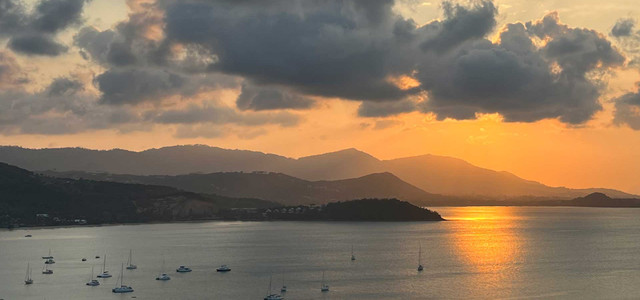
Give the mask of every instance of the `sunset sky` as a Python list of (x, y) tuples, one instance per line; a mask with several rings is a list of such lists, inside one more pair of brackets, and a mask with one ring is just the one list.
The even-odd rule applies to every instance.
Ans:
[(119, 148), (137, 150), (180, 144), (204, 144), (226, 148), (255, 150), (297, 157), (355, 147), (382, 159), (429, 154), (457, 157), (484, 168), (507, 171), (544, 184), (577, 188), (608, 187), (640, 194), (640, 35), (640, 6), (636, 0), (556, 0), (446, 1), (361, 1), (93, 0), (59, 0), (25, 1), (0, 0), (0, 144), (39, 148), (77, 146), (98, 149)]

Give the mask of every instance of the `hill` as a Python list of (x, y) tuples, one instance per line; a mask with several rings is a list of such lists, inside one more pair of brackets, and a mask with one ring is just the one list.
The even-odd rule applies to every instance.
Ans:
[[(182, 191), (171, 187), (71, 179), (42, 176), (4, 163), (0, 163), (0, 224), (4, 226), (17, 223), (31, 225), (40, 224), (44, 225), (65, 224), (66, 220), (84, 219), (88, 223), (139, 222), (195, 219), (213, 217), (221, 209), (237, 207), (270, 207), (278, 204), (256, 199), (238, 199), (214, 195), (208, 195)], [(46, 218), (37, 214), (46, 214)]]
[(50, 172), (45, 172), (49, 176), (107, 181), (168, 186), (188, 191), (200, 193), (209, 193), (232, 197), (256, 198), (273, 201), (287, 205), (319, 204), (365, 198), (399, 198), (420, 205), (424, 205), (426, 201), (447, 198), (439, 195), (430, 194), (401, 180), (391, 173), (376, 173), (356, 178), (331, 181), (308, 181), (280, 173), (254, 172), (250, 173), (238, 172), (225, 172), (205, 174), (194, 174), (171, 176), (148, 176), (79, 172)]
[(605, 193), (615, 198), (632, 198), (637, 196), (616, 190), (596, 188), (592, 189), (572, 189), (561, 187), (550, 187), (536, 182), (523, 179), (507, 172), (499, 172), (474, 166), (462, 160), (443, 156), (427, 155), (389, 160), (380, 160), (364, 152), (352, 149), (294, 159), (276, 155), (252, 151), (225, 149), (200, 145), (176, 146), (135, 152), (117, 149), (104, 151), (75, 148), (41, 149), (30, 149), (8, 146), (0, 147), (0, 160), (29, 170), (40, 171), (48, 170), (102, 172), (118, 174), (151, 175), (174, 175), (194, 173), (239, 172), (265, 171), (281, 173), (311, 181), (327, 180), (331, 181), (364, 176), (373, 173), (389, 172), (406, 182), (430, 193), (455, 196), (501, 199), (527, 196), (569, 199), (582, 196), (595, 192)]

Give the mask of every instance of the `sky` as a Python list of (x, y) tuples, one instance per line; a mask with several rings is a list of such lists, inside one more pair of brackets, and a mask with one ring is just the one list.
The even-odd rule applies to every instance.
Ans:
[(553, 186), (614, 188), (640, 194), (640, 66), (640, 8), (634, 0), (528, 1), (524, 0), (456, 1), (382, 0), (378, 1), (176, 0), (44, 0), (32, 1), (0, 0), (0, 144), (35, 148), (76, 146), (97, 149), (119, 148), (137, 150), (180, 144), (202, 144), (234, 149), (247, 149), (298, 157), (354, 147), (382, 159), (431, 154), (460, 158), (481, 167), (508, 172)]

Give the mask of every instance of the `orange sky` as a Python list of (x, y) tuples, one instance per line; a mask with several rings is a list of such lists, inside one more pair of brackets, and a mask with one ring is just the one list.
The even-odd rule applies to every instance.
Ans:
[[(97, 149), (121, 148), (135, 150), (179, 144), (204, 144), (226, 148), (255, 150), (296, 157), (354, 147), (369, 153), (381, 159), (388, 159), (429, 153), (460, 158), (481, 167), (512, 172), (521, 177), (554, 186), (565, 186), (574, 188), (605, 187), (640, 194), (640, 131), (611, 125), (613, 105), (607, 100), (634, 89), (635, 82), (640, 81), (640, 74), (633, 70), (619, 70), (609, 79), (609, 88), (601, 100), (605, 109), (583, 126), (572, 127), (555, 120), (545, 120), (532, 123), (505, 123), (498, 114), (479, 116), (477, 120), (461, 121), (448, 120), (438, 121), (431, 115), (416, 112), (388, 118), (365, 118), (357, 116), (358, 102), (336, 99), (320, 99), (319, 104), (311, 110), (290, 112), (303, 118), (299, 125), (288, 127), (268, 125), (260, 127), (249, 127), (237, 125), (224, 125), (220, 136), (189, 138), (175, 137), (176, 125), (156, 125), (136, 131), (101, 130), (62, 135), (0, 135), (0, 144), (30, 147), (55, 147), (78, 146)], [(620, 16), (640, 16), (640, 9), (636, 1), (548, 1), (502, 0), (497, 2), (501, 13), (501, 23), (541, 18), (546, 12), (556, 10), (560, 12), (563, 22), (573, 26), (587, 26), (606, 33)], [(36, 62), (32, 77), (43, 80), (71, 72), (93, 74), (101, 68), (94, 66), (86, 66), (74, 53), (55, 60), (44, 58), (18, 58), (27, 69)], [(84, 14), (94, 26), (105, 28), (126, 17), (126, 6), (118, 1), (94, 0)], [(439, 16), (437, 2), (419, 1), (418, 5), (398, 5), (396, 9), (404, 15), (412, 17), (421, 24)], [(232, 106), (239, 91), (230, 90), (214, 94), (217, 100)], [(71, 39), (72, 33), (65, 33), (62, 39)]]

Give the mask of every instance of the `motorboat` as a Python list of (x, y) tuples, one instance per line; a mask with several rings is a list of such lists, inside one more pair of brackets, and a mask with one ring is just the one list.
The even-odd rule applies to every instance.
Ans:
[(192, 270), (191, 268), (181, 265), (182, 266), (178, 266), (180, 267), (176, 269), (176, 272), (182, 273), (191, 272)]
[(171, 279), (169, 275), (165, 273), (163, 273), (159, 275), (156, 278), (156, 280), (165, 281), (167, 281)]
[(218, 272), (228, 272), (232, 270), (226, 265), (221, 265), (220, 267), (215, 270)]

